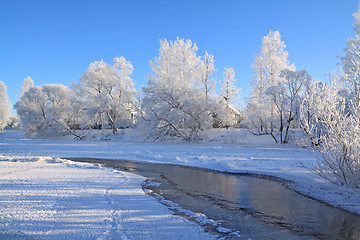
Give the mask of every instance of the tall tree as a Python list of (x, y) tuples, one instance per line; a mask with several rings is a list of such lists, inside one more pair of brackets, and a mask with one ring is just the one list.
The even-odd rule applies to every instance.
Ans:
[(134, 70), (132, 64), (123, 57), (114, 58), (114, 65), (112, 66), (106, 63), (102, 60), (91, 63), (87, 70), (80, 78), (80, 83), (74, 86), (82, 100), (89, 119), (91, 119), (97, 125), (110, 125), (114, 133), (116, 133), (119, 126), (123, 127), (131, 125), (133, 118), (134, 107), (137, 93), (135, 89), (135, 86), (130, 76)]
[(235, 72), (233, 68), (225, 68), (224, 77), (222, 83), (222, 91), (221, 96), (224, 100), (225, 101), (227, 106), (232, 105), (236, 102), (235, 101), (239, 98), (239, 90), (235, 85), (236, 80), (235, 77)]
[(38, 135), (42, 135), (47, 132), (46, 117), (47, 119), (46, 112), (46, 98), (42, 91), (42, 87), (34, 86), (24, 93), (17, 103), (14, 106), (20, 118), (20, 124), (26, 131), (27, 135), (31, 136)]
[(359, 7), (356, 13), (353, 15), (355, 19), (354, 26), (355, 38), (349, 38), (347, 42), (347, 46), (344, 50), (345, 52), (345, 56), (341, 58), (342, 76), (342, 81), (345, 85), (351, 96), (353, 103), (360, 107), (360, 2)]
[(279, 138), (275, 140), (281, 143), (287, 143), (289, 136), (289, 131), (290, 127), (294, 120), (299, 120), (299, 110), (303, 97), (303, 93), (310, 80), (311, 82), (311, 77), (305, 70), (301, 71), (283, 70), (280, 76), (284, 79), (276, 85), (272, 86), (267, 89), (266, 93), (271, 101), (274, 105), (274, 109), (277, 115), (277, 119), (274, 120), (275, 125), (279, 132), (276, 136), (273, 135), (274, 138)]
[(249, 113), (250, 126), (254, 133), (261, 134), (271, 134), (277, 142), (274, 132), (275, 128), (276, 128), (275, 121), (279, 113), (276, 112), (274, 100), (273, 96), (269, 95), (268, 89), (273, 87), (284, 81), (280, 74), (284, 70), (295, 70), (294, 66), (289, 64), (288, 53), (285, 49), (285, 44), (281, 39), (280, 33), (277, 31), (269, 31), (269, 34), (263, 38), (260, 54), (255, 56), (255, 60), (253, 65), (254, 71), (254, 77), (252, 82), (251, 95), (248, 103), (247, 110)]
[(73, 92), (66, 86), (59, 84), (44, 84), (46, 85), (32, 87), (26, 91), (15, 105), (15, 108), (20, 118), (21, 125), (29, 136), (42, 135), (54, 135), (68, 133), (72, 134), (78, 138), (82, 138), (75, 131), (77, 125), (75, 117), (77, 113), (73, 107), (75, 96)]
[(142, 101), (142, 107), (146, 130), (150, 135), (159, 137), (164, 136), (174, 136), (189, 140), (195, 139), (200, 131), (211, 126), (211, 116), (209, 108), (210, 104), (206, 104), (206, 92), (201, 89), (201, 82), (204, 77), (204, 64), (201, 59), (196, 53), (198, 47), (190, 41), (177, 38), (175, 42), (164, 40), (160, 40), (160, 45), (159, 56), (154, 59), (154, 61), (150, 61), (150, 65), (153, 71), (152, 75), (148, 77), (148, 85), (143, 88), (144, 97)]
[(214, 91), (215, 87), (215, 80), (211, 78), (211, 76), (216, 70), (214, 66), (214, 56), (206, 52), (204, 56), (203, 65), (204, 69), (203, 70), (202, 83), (206, 98), (206, 101), (208, 101), (210, 94)]
[(33, 81), (29, 75), (28, 77), (24, 79), (21, 89), (21, 93), (20, 97), (32, 87), (33, 87), (34, 84)]
[(235, 77), (235, 73), (233, 68), (225, 68), (224, 76), (222, 81), (222, 85), (221, 92), (219, 96), (219, 99), (216, 105), (216, 121), (217, 119), (216, 126), (219, 127), (226, 127), (226, 128), (234, 126), (239, 122), (240, 118), (240, 113), (234, 106), (237, 101), (239, 97), (239, 89), (235, 85), (236, 80)]
[(11, 116), (11, 106), (6, 90), (7, 92), (7, 89), (5, 85), (1, 80), (0, 83), (0, 133), (4, 133), (3, 132), (4, 127), (6, 127)]

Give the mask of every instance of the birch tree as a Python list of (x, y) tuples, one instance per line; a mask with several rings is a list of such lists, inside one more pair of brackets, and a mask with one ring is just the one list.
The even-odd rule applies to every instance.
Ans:
[[(279, 117), (279, 113), (276, 108), (274, 100), (274, 94), (282, 91), (273, 91), (275, 87), (284, 81), (281, 75), (282, 71), (287, 70), (295, 70), (294, 64), (289, 66), (288, 53), (285, 49), (285, 43), (281, 39), (280, 33), (277, 31), (270, 31), (268, 35), (263, 38), (260, 54), (255, 56), (255, 60), (253, 65), (254, 71), (254, 77), (252, 83), (251, 93), (247, 108), (250, 129), (256, 134), (269, 134), (277, 141), (274, 131), (278, 127), (275, 122)], [(272, 91), (267, 90), (272, 88)]]
[(212, 77), (211, 79), (212, 74), (216, 71), (214, 65), (214, 56), (206, 52), (204, 56), (203, 65), (203, 75), (201, 78), (202, 82), (201, 82), (203, 86), (202, 87), (205, 93), (206, 101), (208, 101), (208, 100), (215, 89), (215, 81)]
[(311, 79), (310, 75), (305, 71), (298, 71), (284, 70), (280, 75), (282, 81), (278, 82), (277, 85), (272, 86), (267, 89), (266, 93), (273, 104), (277, 117), (273, 119), (275, 125), (279, 132), (278, 136), (273, 134), (274, 138), (281, 143), (287, 143), (289, 136), (289, 131), (290, 127), (294, 120), (298, 120), (300, 104), (301, 104), (305, 87)]

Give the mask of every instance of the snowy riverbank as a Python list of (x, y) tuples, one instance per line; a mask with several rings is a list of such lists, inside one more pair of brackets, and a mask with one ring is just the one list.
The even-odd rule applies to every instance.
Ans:
[[(165, 143), (161, 142), (153, 143), (148, 142), (133, 134), (118, 135), (114, 137), (98, 136), (85, 141), (78, 141), (67, 137), (52, 139), (30, 139), (24, 136), (22, 132), (16, 131), (9, 131), (0, 136), (0, 150), (2, 163), (14, 159), (41, 157), (61, 158), (72, 157), (85, 157), (123, 159), (194, 166), (222, 171), (237, 172), (248, 172), (269, 175), (292, 181), (291, 187), (302, 193), (325, 202), (360, 214), (360, 194), (357, 190), (336, 186), (325, 182), (316, 175), (298, 165), (300, 160), (305, 165), (310, 166), (316, 158), (311, 150), (291, 145), (274, 144), (270, 138), (264, 137), (257, 137), (243, 131), (213, 132), (204, 142), (195, 144), (172, 142)], [(138, 190), (141, 181), (139, 180)]]
[(81, 163), (74, 163), (69, 161), (55, 160), (51, 158), (31, 158), (13, 159), (6, 161), (4, 157), (0, 162), (0, 182), (1, 186), (0, 199), (0, 239), (125, 239), (215, 239), (215, 236), (205, 232), (201, 227), (180, 217), (173, 215), (172, 212), (154, 198), (144, 193), (141, 188), (144, 178), (137, 175)]

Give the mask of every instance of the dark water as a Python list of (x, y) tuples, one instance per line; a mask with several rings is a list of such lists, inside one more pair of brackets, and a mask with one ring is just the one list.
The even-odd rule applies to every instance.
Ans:
[(184, 208), (195, 212), (204, 213), (207, 217), (220, 222), (222, 227), (229, 228), (234, 232), (238, 231), (241, 236), (227, 235), (227, 239), (356, 239), (360, 239), (360, 216), (335, 208), (331, 207), (308, 198), (284, 187), (280, 182), (269, 179), (239, 174), (222, 173), (208, 170), (174, 165), (158, 164), (119, 160), (87, 159), (73, 159), (71, 160), (103, 164), (104, 166), (116, 168), (141, 175), (154, 182), (162, 182), (160, 186), (150, 188), (166, 199), (179, 204)]

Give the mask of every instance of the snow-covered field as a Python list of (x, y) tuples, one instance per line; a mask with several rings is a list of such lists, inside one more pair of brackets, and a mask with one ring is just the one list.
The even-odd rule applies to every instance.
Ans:
[[(22, 232), (10, 231), (12, 229), (20, 229), (36, 236), (51, 237), (77, 236), (107, 238), (152, 239), (156, 233), (157, 239), (212, 238), (213, 236), (203, 232), (199, 227), (178, 217), (172, 216), (170, 211), (153, 199), (142, 192), (141, 185), (143, 178), (131, 174), (98, 167), (91, 167), (87, 164), (78, 164), (56, 159), (70, 157), (88, 157), (135, 160), (187, 165), (232, 172), (248, 172), (270, 175), (293, 181), (289, 186), (300, 192), (336, 206), (344, 208), (356, 213), (360, 213), (360, 194), (357, 190), (335, 186), (325, 182), (316, 175), (298, 165), (300, 160), (304, 165), (311, 165), (316, 156), (311, 150), (291, 145), (274, 144), (271, 138), (251, 136), (247, 131), (235, 130), (237, 131), (215, 131), (201, 143), (194, 144), (186, 143), (152, 143), (144, 141), (134, 134), (129, 133), (115, 137), (98, 136), (85, 141), (74, 140), (70, 137), (51, 139), (32, 139), (25, 137), (21, 131), (9, 131), (0, 136), (0, 182), (1, 186), (0, 209), (0, 233), (14, 234), (21, 237)], [(88, 233), (83, 233), (85, 228), (90, 229)]]

